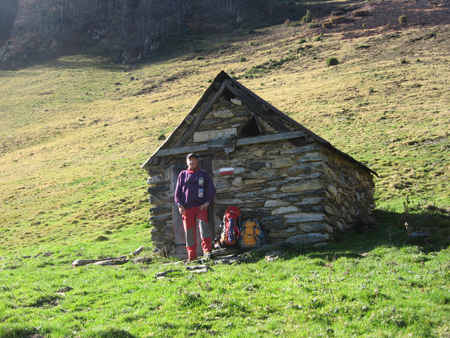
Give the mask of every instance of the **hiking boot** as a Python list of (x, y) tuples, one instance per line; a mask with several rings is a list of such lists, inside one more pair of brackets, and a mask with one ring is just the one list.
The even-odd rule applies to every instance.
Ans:
[(214, 254), (210, 251), (206, 251), (204, 254), (204, 258), (208, 259), (212, 259), (214, 258)]

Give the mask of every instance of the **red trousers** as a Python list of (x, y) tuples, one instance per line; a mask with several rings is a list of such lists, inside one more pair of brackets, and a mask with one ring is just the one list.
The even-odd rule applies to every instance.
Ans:
[(203, 252), (207, 251), (211, 252), (212, 250), (211, 231), (210, 226), (207, 220), (207, 210), (205, 209), (202, 210), (198, 207), (194, 207), (186, 210), (186, 214), (182, 216), (183, 224), (186, 237), (186, 245), (189, 259), (197, 258), (196, 245), (197, 247), (196, 236), (196, 224), (198, 223), (202, 245)]

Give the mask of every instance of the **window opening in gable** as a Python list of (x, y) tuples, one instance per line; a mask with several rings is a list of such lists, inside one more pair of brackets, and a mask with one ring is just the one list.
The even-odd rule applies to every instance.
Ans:
[(249, 137), (253, 137), (257, 136), (261, 134), (260, 126), (259, 126), (255, 116), (253, 115), (240, 129), (238, 135), (240, 136)]

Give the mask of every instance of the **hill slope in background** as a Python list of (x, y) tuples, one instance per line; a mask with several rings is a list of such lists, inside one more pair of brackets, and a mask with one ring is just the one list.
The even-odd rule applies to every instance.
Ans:
[[(164, 49), (152, 63), (124, 66), (109, 63), (95, 53), (68, 56), (22, 69), (0, 72), (0, 194), (2, 201), (0, 220), (0, 247), (4, 249), (23, 246), (90, 242), (108, 234), (112, 241), (124, 242), (123, 234), (129, 231), (135, 236), (147, 235), (148, 205), (144, 172), (138, 168), (144, 161), (189, 111), (218, 72), (224, 69), (257, 94), (338, 148), (370, 166), (381, 176), (375, 179), (378, 208), (401, 211), (404, 207), (420, 209), (445, 209), (449, 207), (449, 129), (450, 117), (448, 24), (419, 26), (408, 21), (424, 22), (448, 12), (448, 3), (434, 5), (423, 2), (374, 3), (362, 9), (371, 15), (357, 16), (348, 12), (333, 20), (336, 16), (326, 17), (311, 25), (283, 25), (252, 31), (237, 31), (180, 41)], [(399, 24), (395, 12), (406, 13), (407, 23)], [(337, 57), (338, 66), (326, 67), (328, 57)], [(425, 219), (416, 226), (427, 229), (431, 223)], [(322, 22), (332, 22), (329, 30), (319, 26)], [(383, 25), (375, 25), (378, 16)]]
[[(450, 218), (449, 213), (450, 131), (449, 3), (417, 1), (350, 3), (328, 3), (336, 8), (332, 15), (317, 18), (310, 24), (301, 24), (293, 19), (285, 24), (253, 30), (218, 31), (189, 38), (180, 36), (156, 51), (150, 62), (123, 66), (110, 60), (99, 45), (37, 63), (24, 62), (0, 74), (0, 338), (25, 337), (209, 337), (375, 337), (450, 337), (450, 307), (449, 286)], [(234, 264), (205, 261), (212, 268), (203, 273), (192, 272), (153, 251), (150, 241), (146, 173), (138, 168), (180, 122), (222, 69), (234, 76), (248, 88), (338, 148), (376, 171), (377, 230), (367, 234), (347, 233), (338, 241), (319, 248), (288, 243), (267, 254), (253, 252)], [(112, 258), (130, 253), (142, 245), (147, 265), (129, 262), (119, 266), (70, 266), (75, 260)], [(428, 232), (428, 238), (410, 236), (412, 231)], [(326, 66), (330, 56), (340, 61), (336, 66)], [(57, 1), (66, 4), (78, 1)]]
[[(446, 24), (448, 6), (444, 3), (423, 1), (407, 2), (389, 2), (386, 7), (383, 2), (302, 2), (263, 0), (224, 0), (212, 1), (204, 0), (166, 1), (144, 0), (81, 0), (77, 1), (33, 0), (3, 0), (0, 4), (0, 68), (11, 69), (24, 66), (30, 61), (42, 60), (46, 58), (72, 54), (77, 51), (95, 48), (103, 55), (118, 63), (124, 64), (137, 63), (153, 58), (156, 51), (162, 49), (175, 39), (195, 39), (202, 35), (239, 29), (255, 29), (283, 23), (297, 25), (303, 16), (302, 23), (309, 23), (313, 18), (329, 31), (348, 31), (347, 38), (352, 38), (355, 30), (360, 31), (362, 16), (364, 22), (365, 34), (375, 28), (390, 25), (397, 26), (399, 16), (408, 16), (404, 24), (423, 27)], [(332, 15), (331, 20), (323, 22), (327, 15)]]
[(7, 68), (19, 67), (29, 61), (70, 54), (77, 50), (95, 47), (116, 62), (126, 64), (139, 62), (151, 58), (155, 50), (166, 44), (169, 39), (176, 37), (190, 37), (216, 31), (265, 26), (284, 21), (286, 17), (297, 20), (306, 13), (302, 5), (292, 2), (278, 3), (272, 0), (221, 0), (217, 1), (199, 0), (172, 0), (168, 1), (152, 0), (89, 0), (67, 1), (43, 0), (4, 0), (0, 6), (0, 48), (0, 67)]

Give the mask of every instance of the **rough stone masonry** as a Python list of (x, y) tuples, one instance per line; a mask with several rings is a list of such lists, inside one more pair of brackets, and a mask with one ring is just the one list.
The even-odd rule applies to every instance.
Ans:
[[(214, 153), (212, 158), (214, 181), (217, 191), (215, 202), (215, 227), (219, 227), (226, 208), (232, 205), (241, 206), (244, 218), (253, 218), (259, 220), (264, 226), (271, 242), (296, 242), (323, 245), (345, 231), (356, 226), (371, 226), (374, 222), (371, 214), (374, 207), (374, 185), (371, 173), (355, 161), (350, 161), (339, 153), (331, 150), (311, 137), (306, 137), (304, 145), (298, 146), (287, 140), (283, 141), (254, 144), (238, 147), (227, 155), (223, 153)], [(174, 248), (174, 214), (178, 210), (174, 207), (173, 194), (175, 185), (173, 172), (176, 162), (175, 158), (166, 163), (155, 160), (147, 167), (151, 209), (150, 222), (153, 226), (151, 233), (153, 243), (157, 248), (172, 252)], [(198, 128), (198, 132), (231, 128), (240, 129), (252, 119), (267, 134), (279, 133), (263, 119), (253, 113), (247, 106), (221, 98), (212, 108)], [(190, 125), (186, 125), (180, 128), (178, 136), (169, 141), (167, 148), (173, 147)], [(231, 166), (234, 170), (232, 175), (221, 176), (218, 169)], [(185, 146), (194, 146), (202, 142), (191, 137)], [(295, 125), (285, 122), (288, 129), (294, 131)]]

